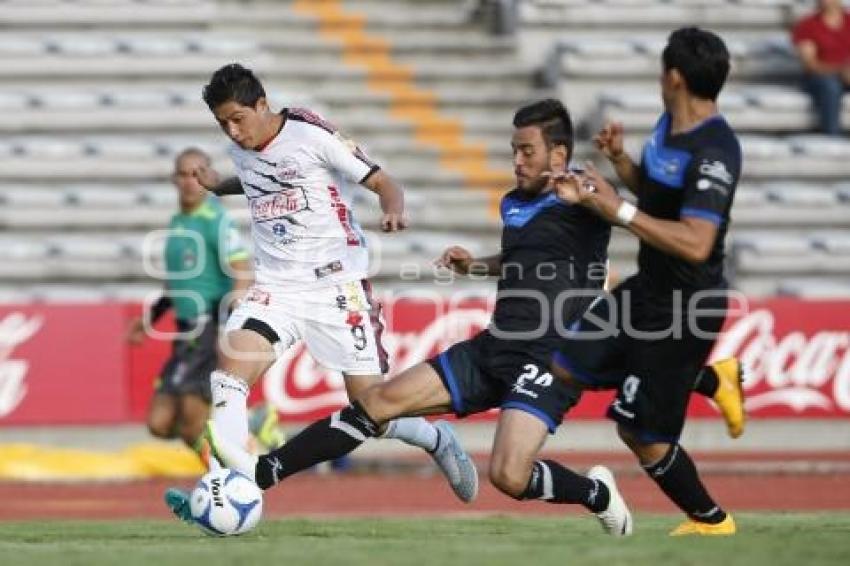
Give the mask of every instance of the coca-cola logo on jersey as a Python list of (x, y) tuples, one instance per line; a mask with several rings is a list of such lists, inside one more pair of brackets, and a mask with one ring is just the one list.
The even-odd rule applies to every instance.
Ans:
[[(329, 411), (349, 403), (341, 374), (329, 371), (316, 363), (301, 344), (287, 351), (284, 355), (267, 373), (263, 382), (263, 393), (266, 400), (272, 402), (283, 415), (295, 417), (321, 411)], [(389, 354), (392, 370), (396, 373), (428, 358), (457, 341), (468, 338), (486, 326), (490, 318), (490, 310), (475, 308), (462, 308), (438, 314), (419, 331), (405, 333), (390, 332), (383, 335), (382, 342)]]
[(12, 359), (13, 350), (36, 334), (43, 324), (43, 319), (39, 317), (28, 317), (22, 313), (14, 312), (5, 316), (0, 322), (0, 417), (11, 414), (20, 404), (28, 393), (25, 380), (30, 364), (24, 360)]
[(745, 385), (747, 410), (754, 412), (770, 407), (783, 406), (797, 413), (809, 410), (850, 413), (850, 329), (827, 329), (820, 327), (809, 333), (794, 329), (780, 336), (776, 329), (777, 325), (775, 313), (765, 308), (752, 311), (729, 325), (717, 343), (712, 359), (738, 356), (748, 369)]
[(294, 188), (290, 189), (284, 189), (277, 193), (266, 195), (253, 199), (250, 203), (251, 215), (255, 222), (264, 222), (287, 217), (300, 211), (307, 210), (309, 206), (306, 194), (303, 188)]

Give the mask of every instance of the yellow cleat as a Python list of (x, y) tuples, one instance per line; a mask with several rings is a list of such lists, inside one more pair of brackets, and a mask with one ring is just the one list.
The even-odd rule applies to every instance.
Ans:
[(726, 423), (728, 433), (730, 437), (737, 438), (743, 434), (745, 425), (744, 393), (742, 388), (743, 372), (740, 361), (736, 358), (728, 358), (711, 364), (718, 378), (718, 387), (713, 398), (721, 413)]
[(271, 403), (266, 403), (251, 409), (249, 416), (249, 429), (253, 436), (260, 445), (253, 447), (257, 450), (269, 451), (278, 448), (284, 444), (286, 439), (284, 432), (280, 429), (277, 409)]
[(700, 522), (689, 519), (684, 522), (670, 532), (670, 536), (685, 536), (689, 535), (710, 536), (727, 536), (736, 534), (736, 525), (732, 516), (728, 514), (722, 522), (715, 524)]

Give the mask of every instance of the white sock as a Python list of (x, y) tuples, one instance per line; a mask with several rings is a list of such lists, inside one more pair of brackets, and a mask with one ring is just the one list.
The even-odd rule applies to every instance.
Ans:
[(422, 448), (427, 451), (432, 452), (436, 449), (439, 436), (437, 429), (428, 421), (420, 417), (412, 417), (408, 418), (400, 418), (389, 422), (385, 432), (380, 438), (394, 438), (402, 441), (408, 444)]
[(238, 446), (247, 447), (249, 443), (250, 435), (248, 424), (247, 399), (249, 387), (245, 381), (223, 371), (217, 370), (211, 374), (212, 406), (212, 418), (220, 434), (224, 435)]

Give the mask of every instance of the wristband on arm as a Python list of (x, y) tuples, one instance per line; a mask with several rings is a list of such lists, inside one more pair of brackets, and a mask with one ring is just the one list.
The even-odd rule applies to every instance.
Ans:
[(617, 209), (616, 216), (620, 223), (625, 226), (629, 225), (633, 220), (637, 213), (638, 209), (634, 205), (629, 202), (624, 200)]

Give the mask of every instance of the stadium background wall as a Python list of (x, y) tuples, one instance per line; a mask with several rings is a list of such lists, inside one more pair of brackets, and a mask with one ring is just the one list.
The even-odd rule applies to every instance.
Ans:
[[(169, 341), (148, 339), (142, 347), (129, 347), (123, 339), (128, 319), (142, 309), (139, 304), (92, 304), (3, 305), (0, 309), (0, 425), (95, 424), (142, 422), (151, 393), (153, 381), (169, 349)], [(752, 368), (746, 385), (751, 418), (825, 418), (850, 419), (850, 301), (807, 301), (780, 298), (750, 303), (748, 311), (730, 319), (712, 357), (740, 356)], [(384, 301), (388, 327), (384, 334), (384, 344), (390, 353), (393, 371), (398, 371), (485, 326), (489, 318), (486, 302), (470, 301), (457, 304), (398, 299)], [(278, 407), (285, 422), (302, 422), (324, 415), (345, 401), (340, 377), (318, 367), (300, 346), (289, 351), (253, 392), (253, 400), (268, 399)], [(570, 418), (601, 419), (610, 396), (606, 393), (592, 393), (572, 413)], [(715, 416), (715, 410), (700, 398), (694, 398), (689, 411), (695, 417)], [(166, 320), (157, 327), (166, 331), (173, 322)], [(493, 418), (490, 413), (475, 418)]]

